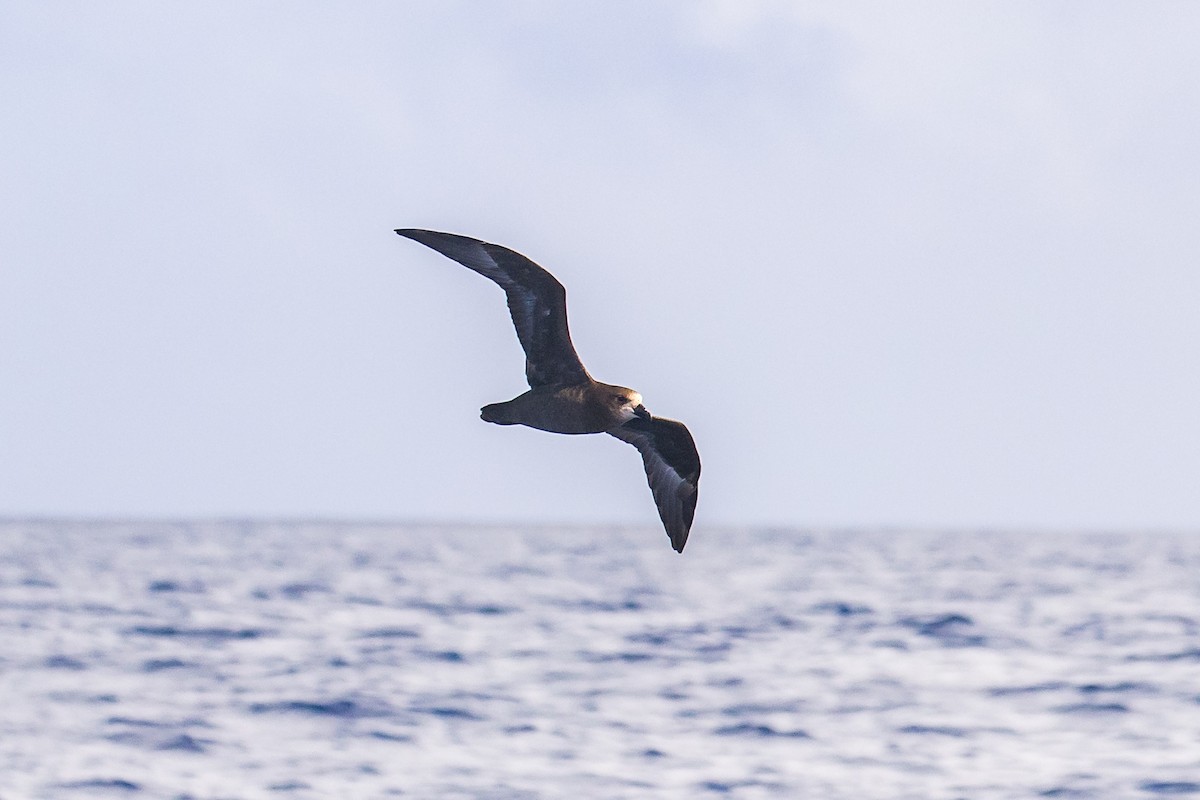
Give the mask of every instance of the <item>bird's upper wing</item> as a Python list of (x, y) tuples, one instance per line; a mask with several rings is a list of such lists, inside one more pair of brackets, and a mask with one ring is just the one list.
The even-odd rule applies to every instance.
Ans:
[(567, 323), (565, 289), (551, 274), (529, 259), (510, 249), (460, 235), (417, 229), (396, 229), (396, 233), (425, 245), (496, 282), (504, 289), (516, 332), (526, 355), (526, 377), (532, 388), (545, 385), (581, 383), (591, 379), (572, 345)]
[(682, 553), (693, 520), (698, 496), (698, 484), (701, 468), (698, 452), (691, 434), (681, 422), (656, 417), (651, 419), (635, 418), (608, 432), (617, 438), (634, 445), (641, 453), (649, 484), (662, 521), (674, 549)]

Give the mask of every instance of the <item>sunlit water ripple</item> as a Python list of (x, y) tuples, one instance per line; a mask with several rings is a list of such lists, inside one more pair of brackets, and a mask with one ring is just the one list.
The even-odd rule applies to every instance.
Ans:
[(1054, 535), (696, 530), (683, 557), (654, 529), (457, 528), (323, 523), (156, 523), (0, 522), (0, 799), (155, 798), (633, 798), (729, 796), (739, 798), (1123, 798), (1200, 797), (1200, 535)]

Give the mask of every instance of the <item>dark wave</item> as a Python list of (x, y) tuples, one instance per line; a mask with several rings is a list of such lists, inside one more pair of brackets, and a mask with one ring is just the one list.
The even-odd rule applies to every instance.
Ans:
[(234, 640), (248, 640), (257, 639), (271, 635), (268, 631), (258, 628), (227, 628), (221, 627), (199, 628), (183, 628), (167, 625), (159, 626), (136, 626), (128, 631), (132, 634), (155, 637), (189, 639), (201, 639), (217, 641)]
[(1127, 713), (1131, 710), (1127, 705), (1120, 703), (1076, 703), (1056, 707), (1053, 710), (1060, 713), (1073, 714), (1111, 714), (1115, 713), (1122, 714)]
[(143, 787), (137, 783), (122, 779), (111, 779), (97, 778), (63, 783), (59, 784), (62, 788), (84, 790), (116, 791), (129, 793), (142, 791)]
[(827, 601), (811, 606), (809, 610), (813, 613), (830, 613), (840, 617), (853, 617), (869, 615), (875, 613), (870, 606), (844, 601)]
[(1132, 661), (1166, 662), (1189, 661), (1200, 661), (1200, 648), (1189, 648), (1187, 649), (1166, 653), (1154, 654), (1135, 654), (1127, 656), (1127, 660)]
[(718, 727), (712, 732), (717, 736), (745, 736), (765, 738), (775, 737), (797, 739), (809, 739), (813, 737), (802, 729), (786, 730), (779, 730), (767, 724), (741, 723), (733, 725)]
[(404, 603), (406, 607), (427, 612), (446, 617), (463, 614), (473, 614), (489, 616), (505, 615), (513, 613), (518, 610), (512, 607), (498, 604), (486, 603), (478, 604), (460, 601), (445, 603), (440, 603), (418, 599), (412, 599)]
[(1200, 783), (1188, 781), (1147, 781), (1139, 784), (1139, 789), (1145, 792), (1162, 795), (1183, 795), (1200, 794)]
[(986, 637), (974, 631), (974, 622), (970, 617), (955, 613), (936, 615), (903, 617), (897, 621), (898, 625), (913, 630), (917, 635), (934, 639), (947, 646), (971, 647), (984, 646), (988, 643)]
[(956, 738), (963, 738), (969, 735), (970, 731), (963, 728), (951, 726), (946, 726), (924, 725), (915, 724), (901, 727), (897, 729), (897, 733), (917, 735), (927, 735), (942, 736)]
[(443, 719), (447, 719), (471, 721), (481, 721), (486, 718), (469, 710), (464, 708), (452, 706), (417, 706), (409, 709), (416, 713), (429, 715)]
[(254, 714), (291, 713), (345, 719), (358, 719), (390, 716), (393, 712), (385, 705), (381, 703), (360, 701), (352, 699), (337, 699), (327, 701), (297, 700), (283, 701), (271, 703), (254, 703), (249, 706), (249, 710)]
[(1049, 681), (1043, 683), (1021, 686), (991, 688), (987, 690), (988, 694), (995, 697), (1004, 697), (1036, 694), (1060, 691), (1071, 688), (1071, 684), (1064, 681)]
[(371, 629), (364, 631), (359, 634), (359, 638), (370, 639), (419, 638), (420, 634), (415, 630), (409, 628), (390, 627), (386, 628)]
[(164, 659), (148, 659), (142, 662), (141, 668), (143, 672), (150, 673), (160, 672), (166, 670), (189, 668), (195, 665), (177, 658), (166, 658)]
[(43, 666), (48, 669), (58, 669), (74, 671), (81, 671), (87, 669), (86, 663), (79, 659), (70, 656), (62, 655), (52, 655), (43, 660)]

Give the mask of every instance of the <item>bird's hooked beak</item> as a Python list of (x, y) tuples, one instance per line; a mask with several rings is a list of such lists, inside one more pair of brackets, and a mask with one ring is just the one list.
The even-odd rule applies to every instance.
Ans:
[(633, 408), (633, 413), (638, 417), (647, 420), (653, 419), (650, 413), (643, 404), (639, 404)]

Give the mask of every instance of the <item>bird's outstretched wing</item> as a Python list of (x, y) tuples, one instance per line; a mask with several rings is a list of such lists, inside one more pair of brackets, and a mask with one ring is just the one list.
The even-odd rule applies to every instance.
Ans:
[(425, 245), (492, 280), (503, 288), (518, 337), (526, 355), (526, 375), (531, 388), (547, 385), (581, 383), (591, 379), (572, 345), (567, 322), (565, 289), (551, 274), (529, 259), (510, 249), (460, 235), (417, 229), (397, 229), (395, 233)]
[(698, 452), (691, 434), (681, 422), (655, 417), (650, 419), (635, 418), (608, 432), (617, 438), (634, 445), (642, 456), (649, 484), (662, 521), (674, 549), (682, 553), (693, 520), (698, 496), (698, 484), (701, 468)]

